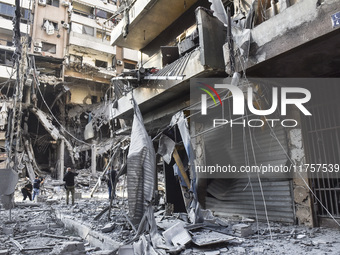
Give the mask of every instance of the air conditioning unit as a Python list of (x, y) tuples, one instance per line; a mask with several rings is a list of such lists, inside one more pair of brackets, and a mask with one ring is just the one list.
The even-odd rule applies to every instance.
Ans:
[(42, 47), (42, 43), (40, 42), (34, 42), (34, 47), (40, 47), (41, 48)]
[(34, 52), (37, 53), (41, 53), (42, 49), (41, 47), (34, 47)]
[(46, 0), (38, 0), (38, 4), (44, 6), (46, 6)]
[(117, 60), (117, 65), (122, 66), (123, 65), (123, 61), (121, 60)]
[(67, 1), (63, 1), (62, 4), (64, 7), (68, 7), (70, 4), (71, 3)]
[(64, 23), (62, 24), (63, 28), (68, 29), (69, 29), (69, 24), (68, 23)]

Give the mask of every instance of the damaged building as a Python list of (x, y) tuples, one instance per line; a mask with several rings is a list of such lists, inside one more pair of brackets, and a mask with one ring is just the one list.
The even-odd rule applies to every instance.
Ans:
[[(5, 132), (8, 113), (12, 107), (13, 94), (17, 93), (15, 89), (15, 78), (18, 78), (15, 69), (15, 54), (19, 46), (14, 44), (12, 38), (16, 39), (20, 43), (22, 58), (26, 61), (18, 63), (25, 67), (20, 74), (24, 81), (23, 92), (25, 106), (20, 106), (20, 112), (25, 120), (28, 145), (30, 149), (23, 158), (32, 153), (33, 166), (37, 171), (40, 169), (52, 171), (55, 177), (62, 178), (63, 171), (56, 173), (67, 164), (76, 164), (74, 157), (81, 157), (86, 162), (90, 157), (84, 148), (80, 151), (74, 150), (76, 146), (84, 145), (84, 132), (83, 128), (91, 119), (91, 111), (100, 105), (112, 101), (112, 91), (110, 87), (110, 79), (125, 70), (134, 69), (137, 63), (138, 55), (137, 51), (110, 46), (110, 33), (119, 19), (117, 15), (117, 6), (115, 2), (105, 3), (101, 1), (57, 1), (22, 1), (20, 11), (21, 17), (15, 14), (15, 1), (1, 3), (1, 17), (4, 22), (1, 28), (2, 46), (2, 79), (3, 83), (2, 90), (4, 104), (3, 108), (4, 114), (2, 127)], [(13, 28), (12, 19), (20, 25), (21, 42)], [(104, 119), (105, 125), (109, 125), (110, 120)], [(2, 138), (4, 148), (5, 135), (4, 131)], [(98, 123), (96, 133), (103, 123)], [(65, 130), (66, 134), (59, 133), (60, 130)], [(103, 137), (111, 137), (107, 132)], [(91, 145), (91, 138), (86, 137)], [(67, 152), (64, 159), (64, 152), (65, 148)], [(91, 146), (89, 150), (91, 155)]]
[[(198, 78), (234, 77), (231, 81), (240, 80), (247, 77), (264, 78), (334, 78), (338, 76), (338, 19), (339, 3), (335, 1), (283, 1), (185, 1), (177, 1), (169, 5), (160, 1), (138, 1), (131, 5), (126, 18), (117, 25), (111, 35), (112, 44), (141, 51), (141, 68), (134, 74), (124, 77), (118, 77), (111, 79), (116, 90), (130, 84), (132, 92), (119, 98), (115, 117), (129, 119), (133, 111), (129, 97), (133, 96), (141, 110), (147, 130), (152, 137), (167, 135), (181, 148), (180, 156), (186, 160), (185, 168), (193, 170), (190, 160), (199, 164), (211, 165), (217, 163), (218, 158), (228, 157), (227, 161), (218, 163), (230, 163), (238, 166), (271, 164), (275, 166), (315, 164), (337, 164), (339, 148), (339, 131), (337, 127), (339, 106), (334, 95), (339, 91), (335, 80), (322, 87), (310, 81), (306, 87), (314, 95), (306, 107), (314, 117), (304, 116), (297, 107), (289, 107), (286, 114), (299, 123), (292, 128), (286, 128), (276, 124), (271, 127), (242, 129), (226, 127), (205, 131), (211, 127), (205, 126), (199, 118), (192, 118), (199, 111), (190, 105), (190, 82)], [(339, 215), (338, 178), (327, 175), (311, 177), (304, 173), (288, 177), (281, 177), (276, 180), (269, 178), (242, 179), (198, 177), (196, 190), (201, 206), (221, 216), (242, 215), (246, 217), (257, 217), (262, 220), (276, 221), (314, 226), (326, 224), (337, 225), (333, 217)], [(195, 154), (185, 153), (178, 131), (175, 124), (172, 131), (168, 130), (178, 111), (182, 111), (192, 133), (192, 144)], [(272, 86), (258, 85), (254, 104), (268, 108)], [(175, 185), (167, 179), (167, 202), (175, 201), (175, 209), (184, 208), (178, 200), (178, 194), (168, 188)], [(165, 162), (164, 169), (167, 176), (173, 167), (173, 162), (169, 165)], [(184, 177), (175, 169), (182, 182), (182, 187), (189, 187)], [(161, 19), (162, 13), (167, 13), (166, 19)], [(231, 106), (231, 98), (224, 102)], [(124, 30), (128, 25), (128, 35)]]
[[(15, 242), (20, 226), (10, 227), (11, 219), (4, 228), (11, 236), (6, 245), (25, 252), (38, 250), (43, 254), (66, 254), (72, 250), (81, 254), (211, 254), (227, 254), (230, 246), (232, 254), (289, 254), (297, 244), (308, 246), (308, 250), (299, 249), (297, 253), (321, 248), (333, 255), (329, 243), (313, 239), (315, 232), (303, 232), (305, 227), (339, 227), (340, 208), (339, 191), (340, 184), (339, 169), (340, 146), (338, 84), (339, 69), (340, 3), (336, 0), (184, 0), (167, 1), (163, 0), (69, 0), (0, 0), (0, 44), (1, 58), (0, 69), (1, 99), (0, 122), (2, 202), (4, 210), (13, 210), (15, 218), (27, 206), (42, 206), (17, 202), (18, 184), (27, 176), (32, 182), (35, 175), (46, 176), (49, 197), (42, 195), (39, 202), (47, 203), (33, 212), (48, 218), (46, 211), (53, 212), (47, 228), (41, 227), (39, 237), (73, 240), (81, 242), (76, 244), (62, 244), (50, 240), (44, 246), (30, 250), (28, 242)], [(62, 181), (68, 165), (79, 172), (76, 194), (78, 203), (70, 210), (63, 204)], [(105, 181), (112, 168), (118, 173), (112, 184), (118, 196), (107, 201), (99, 199), (96, 193), (107, 194)], [(255, 244), (245, 238), (255, 233), (265, 240), (286, 237), (288, 251), (283, 251), (278, 244)], [(102, 253), (91, 247), (84, 248), (82, 240), (107, 252)], [(73, 234), (56, 226), (65, 225)]]

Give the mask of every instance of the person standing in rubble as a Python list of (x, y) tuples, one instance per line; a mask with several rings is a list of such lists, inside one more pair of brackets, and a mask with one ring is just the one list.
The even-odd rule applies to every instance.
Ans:
[(113, 169), (109, 168), (108, 172), (107, 173), (107, 182), (109, 194), (109, 198), (111, 201), (111, 197), (114, 198), (115, 198), (115, 190), (113, 190), (116, 177), (116, 171)]
[(63, 179), (64, 182), (65, 180), (66, 194), (66, 203), (68, 206), (69, 202), (69, 195), (71, 192), (72, 201), (72, 205), (74, 205), (74, 201), (75, 187), (75, 183), (74, 179), (78, 174), (79, 173), (72, 172), (70, 167), (68, 167), (66, 171), (66, 173)]
[(42, 180), (38, 177), (40, 176), (36, 176), (34, 181), (33, 184), (33, 193), (32, 200), (34, 200), (36, 196), (40, 195), (39, 194), (40, 189), (40, 185), (45, 181), (43, 180)]
[(21, 190), (21, 191), (23, 195), (23, 201), (25, 201), (27, 197), (28, 197), (31, 202), (32, 200), (32, 185), (29, 179), (30, 178), (26, 178), (26, 182), (24, 186)]

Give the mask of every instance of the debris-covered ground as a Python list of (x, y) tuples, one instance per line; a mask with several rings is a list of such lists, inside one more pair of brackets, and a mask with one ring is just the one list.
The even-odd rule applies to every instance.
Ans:
[[(106, 184), (102, 183), (101, 187), (90, 197), (90, 186), (93, 187), (100, 175), (93, 177), (84, 170), (79, 176), (76, 190), (78, 197), (74, 206), (65, 204), (65, 193), (61, 182), (52, 179), (47, 176), (42, 195), (40, 195), (38, 201), (22, 201), (22, 196), (20, 190), (24, 180), (20, 180), (15, 195), (16, 207), (10, 211), (1, 209), (0, 254), (133, 254), (132, 244), (149, 249), (148, 245), (150, 236), (148, 232), (140, 234), (128, 217), (128, 204), (126, 196), (124, 176), (119, 179), (117, 191), (118, 196), (113, 202), (110, 210)], [(211, 211), (203, 211), (204, 223), (190, 224), (186, 213), (173, 213), (169, 215), (162, 204), (155, 208), (154, 215), (158, 232), (165, 242), (164, 249), (156, 248), (157, 254), (200, 254), (204, 255), (221, 254), (339, 254), (340, 244), (338, 230), (322, 228), (310, 228), (299, 226), (285, 225), (278, 223), (271, 223), (270, 230), (265, 223), (258, 223), (254, 220), (237, 217), (229, 218), (223, 218), (215, 217)], [(154, 254), (152, 249), (143, 254)]]

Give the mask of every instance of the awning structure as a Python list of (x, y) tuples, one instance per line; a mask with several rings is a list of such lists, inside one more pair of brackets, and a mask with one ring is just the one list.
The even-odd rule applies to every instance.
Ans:
[(167, 65), (156, 73), (145, 77), (144, 79), (147, 80), (183, 80), (185, 77), (185, 71), (187, 68), (188, 63), (193, 51), (191, 51), (183, 56), (172, 63), (168, 65)]

